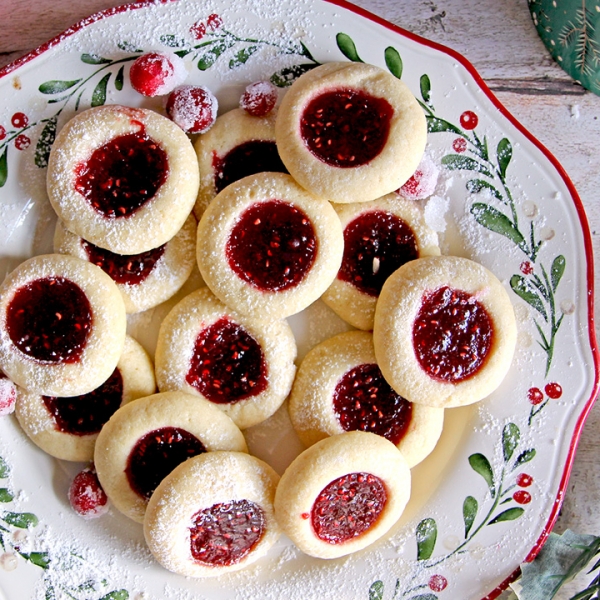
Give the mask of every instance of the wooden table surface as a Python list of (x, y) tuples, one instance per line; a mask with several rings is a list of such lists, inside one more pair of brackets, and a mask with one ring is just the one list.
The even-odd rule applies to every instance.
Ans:
[[(491, 89), (514, 116), (557, 157), (574, 183), (581, 197), (589, 220), (595, 256), (600, 252), (600, 98), (578, 86), (553, 62), (538, 36), (530, 17), (526, 0), (364, 0), (354, 0), (356, 4), (397, 25), (450, 47), (465, 56), (476, 68)], [(89, 14), (123, 3), (117, 0), (0, 0), (0, 23), (4, 24), (0, 44), (0, 67), (18, 58)], [(579, 533), (600, 534), (600, 469), (597, 452), (600, 440), (600, 405), (596, 405), (589, 417), (580, 442), (562, 511), (556, 528), (560, 533), (567, 527)], [(573, 583), (560, 597), (567, 598), (576, 591), (578, 583)]]

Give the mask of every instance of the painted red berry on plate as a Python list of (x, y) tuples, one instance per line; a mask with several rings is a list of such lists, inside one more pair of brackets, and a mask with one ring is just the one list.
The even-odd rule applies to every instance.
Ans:
[(472, 111), (467, 110), (461, 114), (460, 119), (460, 123), (462, 127), (466, 130), (472, 130), (476, 128), (478, 124), (478, 116)]
[(187, 75), (187, 71), (181, 58), (174, 54), (169, 54), (158, 52), (152, 52), (141, 56), (133, 62), (130, 71), (130, 81), (134, 90), (147, 97), (151, 97), (169, 94), (175, 87), (183, 82)]
[(14, 411), (15, 407), (17, 392), (15, 384), (3, 374), (0, 372), (0, 416), (4, 416), (10, 414)]
[(28, 117), (22, 112), (18, 112), (12, 115), (11, 121), (12, 125), (17, 128), (22, 128), (27, 126), (29, 121)]
[(529, 402), (533, 405), (538, 405), (543, 401), (544, 397), (543, 393), (538, 387), (533, 387), (528, 390), (527, 395)]
[(69, 489), (69, 500), (72, 507), (76, 513), (84, 518), (89, 519), (96, 518), (106, 513), (108, 509), (108, 499), (104, 491), (101, 486), (96, 473), (93, 469), (87, 468), (77, 474), (73, 480)]
[(206, 25), (208, 29), (213, 30), (213, 31), (219, 28), (223, 25), (223, 21), (219, 14), (214, 13), (208, 16), (207, 20)]
[(443, 576), (438, 574), (434, 574), (436, 575), (431, 576), (428, 583), (429, 588), (433, 591), (437, 592), (441, 592), (447, 587), (448, 583), (447, 579)]
[(524, 473), (520, 473), (516, 478), (516, 482), (519, 487), (529, 487), (533, 482), (533, 477), (528, 474)]
[(534, 270), (533, 265), (528, 261), (523, 261), (520, 266), (520, 269), (523, 274), (527, 275), (531, 274)]
[(272, 111), (276, 104), (278, 97), (278, 91), (275, 85), (268, 81), (258, 81), (247, 86), (240, 100), (240, 107), (252, 116), (261, 117), (266, 115)]
[(551, 382), (546, 385), (544, 389), (548, 397), (552, 399), (557, 399), (561, 397), (563, 392), (561, 385), (555, 382)]
[(6, 129), (2, 126), (0, 124), (0, 141), (3, 140), (6, 136)]
[(190, 32), (196, 40), (201, 40), (205, 36), (206, 32), (206, 26), (204, 22), (200, 21), (190, 26)]
[(518, 490), (513, 494), (513, 498), (515, 502), (522, 505), (530, 503), (532, 498), (530, 493), (524, 490)]
[(204, 133), (210, 129), (216, 120), (218, 108), (218, 100), (207, 87), (201, 86), (184, 85), (177, 88), (168, 97), (166, 108), (169, 118), (187, 133)]
[(467, 148), (467, 142), (464, 138), (460, 137), (458, 138), (457, 138), (453, 141), (452, 146), (455, 152), (460, 153), (465, 152)]
[(20, 134), (15, 140), (15, 146), (17, 149), (22, 151), (28, 148), (31, 142), (30, 138), (24, 134)]

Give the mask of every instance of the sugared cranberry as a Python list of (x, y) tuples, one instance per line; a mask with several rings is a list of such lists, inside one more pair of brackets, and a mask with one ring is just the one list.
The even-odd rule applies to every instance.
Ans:
[(221, 191), (230, 184), (247, 176), (263, 172), (277, 172), (284, 173), (288, 172), (279, 155), (275, 142), (270, 140), (250, 140), (234, 147), (221, 158), (214, 152), (212, 163), (215, 174), (214, 184), (217, 192)]
[(485, 363), (492, 345), (493, 333), (493, 323), (484, 306), (468, 293), (445, 286), (434, 291), (424, 294), (421, 307), (418, 312), (413, 325), (413, 344), (416, 357), (421, 367), (433, 380), (455, 383), (465, 380), (479, 371)]
[(546, 385), (544, 389), (548, 397), (552, 399), (559, 399), (562, 395), (563, 392), (562, 387), (559, 383), (551, 382)]
[(261, 117), (270, 113), (275, 107), (278, 97), (278, 91), (276, 86), (269, 81), (258, 81), (247, 86), (240, 100), (240, 107), (252, 116)]
[(169, 94), (178, 85), (185, 79), (186, 68), (181, 58), (174, 54), (169, 54), (158, 52), (151, 52), (141, 56), (132, 63), (130, 71), (130, 81), (134, 90), (147, 97), (151, 97)]
[(457, 138), (453, 141), (452, 146), (453, 150), (458, 153), (462, 153), (466, 151), (467, 147), (467, 143), (465, 139), (461, 137)]
[(17, 290), (7, 308), (6, 324), (9, 336), (17, 348), (26, 355), (41, 362), (56, 363), (73, 363), (79, 360), (85, 348), (92, 326), (92, 310), (86, 295), (80, 287), (70, 280), (62, 277), (47, 277), (32, 281)]
[(337, 383), (333, 395), (333, 408), (340, 424), (345, 431), (353, 431), (358, 430), (371, 432), (382, 436), (397, 445), (405, 434), (411, 422), (412, 410), (412, 405), (393, 390), (385, 380), (377, 364), (363, 364), (347, 371)]
[(367, 473), (352, 473), (341, 477), (333, 481), (322, 490), (316, 499), (311, 510), (311, 523), (314, 531), (318, 538), (330, 544), (340, 544), (359, 536), (376, 524), (387, 503), (388, 496), (386, 487), (383, 481), (374, 475)]
[(338, 273), (338, 279), (348, 282), (362, 292), (374, 297), (378, 297), (382, 287), (388, 277), (402, 265), (418, 257), (417, 243), (413, 231), (407, 223), (392, 213), (381, 210), (374, 210), (360, 214), (347, 224), (344, 230), (344, 250), (342, 264)]
[(524, 473), (520, 473), (516, 478), (516, 482), (519, 487), (529, 487), (533, 482), (533, 477), (528, 474)]
[(540, 389), (536, 387), (531, 387), (527, 393), (527, 397), (530, 403), (535, 406), (539, 404), (543, 401), (544, 397), (543, 393)]
[(415, 172), (398, 191), (403, 197), (413, 200), (420, 200), (430, 197), (434, 192), (437, 186), (439, 175), (439, 168), (431, 158), (426, 153), (421, 160)]
[(478, 117), (473, 111), (467, 110), (461, 114), (460, 119), (460, 123), (464, 130), (472, 130), (476, 128), (478, 124)]
[(80, 436), (98, 433), (102, 427), (120, 406), (123, 399), (123, 379), (118, 367), (109, 378), (97, 389), (87, 394), (73, 397), (55, 397), (43, 396), (42, 399), (46, 408), (54, 420), (56, 429), (62, 432)]
[(387, 141), (390, 129), (391, 119), (394, 113), (392, 106), (384, 98), (378, 98), (364, 92), (350, 89), (339, 89), (325, 92), (313, 98), (304, 109), (300, 124), (300, 132), (303, 142), (312, 154), (326, 164), (337, 167), (346, 168), (357, 167), (368, 163), (381, 153)]
[(140, 497), (148, 499), (162, 480), (177, 466), (189, 458), (207, 451), (200, 440), (186, 430), (175, 427), (164, 427), (148, 433), (138, 440), (129, 454), (125, 471), (127, 479), (131, 487)]
[(258, 504), (247, 500), (236, 500), (226, 503), (219, 503), (198, 512), (192, 518), (193, 525), (190, 529), (190, 550), (195, 561), (212, 566), (227, 566), (239, 563), (244, 558), (255, 548), (262, 538), (266, 523), (264, 512)]
[(14, 412), (17, 394), (17, 390), (15, 384), (2, 373), (0, 371), (0, 416), (8, 415)]
[(530, 493), (524, 490), (517, 490), (513, 495), (513, 500), (519, 504), (526, 504), (530, 503), (532, 498)]
[(261, 394), (266, 388), (268, 384), (266, 363), (261, 346), (242, 326), (224, 317), (202, 330), (197, 337), (186, 381), (209, 400), (218, 404), (231, 404)]
[(14, 144), (16, 149), (22, 151), (26, 149), (30, 146), (31, 142), (30, 138), (23, 134), (21, 134), (16, 137)]
[(166, 248), (165, 244), (143, 253), (132, 255), (124, 255), (116, 254), (108, 250), (96, 246), (86, 240), (82, 240), (81, 243), (88, 257), (90, 262), (100, 267), (104, 271), (118, 284), (131, 285), (139, 285), (151, 274), (159, 260), (163, 257)]
[(18, 128), (22, 128), (27, 126), (29, 122), (28, 117), (22, 112), (18, 112), (13, 114), (11, 118), (11, 122), (14, 127)]
[(303, 280), (315, 261), (317, 250), (317, 238), (312, 224), (305, 212), (290, 203), (278, 200), (269, 200), (252, 204), (241, 215), (232, 229), (226, 245), (226, 254), (230, 268), (242, 279), (259, 290), (272, 292), (285, 290), (295, 287)]
[(75, 512), (84, 518), (89, 519), (100, 517), (108, 511), (108, 499), (98, 479), (96, 472), (92, 469), (85, 469), (77, 474), (70, 485), (68, 495), (70, 503)]
[(76, 169), (75, 188), (91, 205), (97, 212), (108, 218), (126, 218), (152, 199), (168, 177), (169, 169), (167, 154), (159, 144), (142, 131), (118, 136), (96, 149), (86, 161), (79, 164)]
[(177, 88), (168, 97), (166, 108), (169, 118), (187, 133), (199, 134), (208, 131), (214, 123), (217, 117), (218, 103), (217, 99), (207, 87), (201, 86), (184, 85)]
[(428, 582), (428, 585), (431, 590), (437, 592), (441, 592), (446, 588), (448, 584), (448, 580), (443, 576), (438, 574), (434, 574), (436, 575), (431, 576)]

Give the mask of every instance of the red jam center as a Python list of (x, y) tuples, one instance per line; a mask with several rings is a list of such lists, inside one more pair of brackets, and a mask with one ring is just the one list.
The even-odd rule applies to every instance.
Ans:
[(396, 445), (401, 441), (405, 434), (411, 421), (412, 413), (412, 405), (393, 390), (385, 380), (377, 364), (362, 364), (351, 369), (345, 373), (336, 385), (333, 395), (333, 407), (340, 424), (345, 431), (353, 431), (358, 430), (371, 432), (384, 437)]
[(17, 290), (7, 309), (6, 323), (9, 336), (17, 348), (32, 359), (49, 363), (75, 363), (80, 359), (91, 331), (93, 318), (92, 309), (86, 295), (80, 287), (68, 279), (61, 277), (47, 277), (32, 281)]
[(311, 100), (303, 111), (300, 124), (300, 133), (305, 145), (313, 155), (328, 165), (344, 168), (357, 167), (368, 163), (380, 154), (388, 139), (391, 120), (394, 110), (387, 100), (375, 97), (364, 92), (350, 89), (339, 89), (322, 93)]
[(153, 198), (157, 191), (166, 180), (169, 172), (167, 154), (158, 143), (141, 131), (116, 137), (94, 151), (89, 159), (77, 167), (76, 172), (75, 189), (82, 194), (95, 210), (104, 216), (110, 218), (128, 217)]
[(226, 503), (219, 503), (198, 512), (192, 517), (193, 525), (190, 529), (190, 548), (194, 560), (200, 563), (211, 566), (228, 566), (238, 563), (253, 550), (262, 538), (265, 527), (265, 516), (261, 507), (256, 503), (246, 500), (237, 500)]
[(340, 544), (359, 536), (371, 528), (378, 520), (387, 503), (387, 490), (382, 480), (372, 474), (364, 473), (353, 473), (341, 477), (333, 481), (322, 490), (312, 507), (310, 516), (313, 529), (318, 538), (325, 542), (332, 544)]
[(124, 255), (116, 254), (108, 250), (96, 246), (86, 240), (82, 240), (82, 245), (88, 257), (90, 262), (98, 266), (110, 276), (117, 284), (130, 285), (137, 285), (141, 283), (148, 277), (164, 254), (166, 247), (166, 243), (160, 246), (143, 253), (132, 255)]
[(131, 488), (142, 498), (149, 498), (159, 484), (173, 469), (186, 460), (206, 451), (204, 445), (195, 436), (183, 429), (175, 427), (164, 427), (148, 433), (138, 440), (129, 455), (125, 472)]
[(315, 232), (311, 221), (304, 212), (290, 203), (278, 200), (269, 200), (254, 204), (245, 210), (233, 228), (227, 243), (226, 254), (231, 269), (243, 280), (262, 291), (268, 292), (283, 291), (294, 287), (302, 281), (314, 263), (318, 246)]
[(486, 362), (493, 340), (493, 322), (485, 309), (471, 294), (445, 286), (423, 296), (422, 305), (416, 317), (413, 327), (413, 344), (416, 356), (421, 368), (434, 380), (451, 383), (458, 383), (476, 374)]
[(186, 375), (186, 381), (210, 401), (220, 404), (228, 404), (259, 395), (267, 388), (267, 366), (261, 346), (243, 327), (226, 318), (221, 318), (210, 326), (202, 330), (197, 337), (189, 371)]
[(215, 188), (218, 193), (230, 184), (247, 176), (263, 172), (277, 172), (284, 173), (288, 172), (280, 158), (274, 141), (264, 140), (250, 140), (235, 147), (222, 157), (213, 154), (213, 166), (215, 173)]
[(123, 398), (123, 379), (118, 367), (105, 383), (95, 390), (87, 394), (73, 397), (55, 397), (43, 396), (42, 399), (46, 408), (54, 420), (56, 429), (61, 432), (79, 436), (94, 434), (98, 433), (103, 426), (120, 406)]
[(338, 278), (352, 284), (362, 292), (377, 298), (384, 283), (391, 274), (405, 263), (418, 258), (417, 243), (412, 229), (400, 218), (388, 212), (376, 210), (362, 214), (345, 226), (344, 233), (344, 255)]

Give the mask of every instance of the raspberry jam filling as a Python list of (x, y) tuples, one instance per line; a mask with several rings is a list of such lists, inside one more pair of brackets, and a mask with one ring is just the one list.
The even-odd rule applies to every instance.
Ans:
[(120, 406), (123, 398), (123, 379), (118, 367), (105, 383), (90, 393), (73, 397), (59, 397), (43, 396), (42, 401), (54, 420), (56, 429), (64, 433), (80, 436), (98, 433), (103, 426)]
[(344, 232), (344, 251), (342, 264), (337, 278), (351, 284), (364, 293), (377, 298), (384, 283), (391, 274), (405, 263), (418, 258), (418, 249), (414, 233), (410, 226), (397, 216), (380, 209), (363, 213), (346, 225)]
[(244, 211), (233, 228), (226, 245), (226, 255), (230, 267), (240, 278), (261, 291), (268, 292), (282, 291), (295, 287), (303, 280), (315, 261), (318, 246), (315, 231), (309, 218), (302, 210), (287, 202), (279, 200), (268, 200), (256, 203)]
[(331, 166), (346, 168), (356, 167), (369, 163), (381, 153), (388, 139), (391, 121), (394, 111), (387, 100), (375, 97), (365, 92), (349, 89), (337, 89), (322, 93), (312, 99), (304, 109), (300, 123), (300, 132), (302, 140), (310, 152), (321, 161)]
[(334, 411), (340, 424), (345, 431), (367, 431), (384, 437), (396, 445), (402, 440), (410, 424), (412, 415), (412, 405), (394, 391), (384, 379), (377, 364), (362, 364), (347, 371), (338, 382), (333, 393), (333, 405)]
[(81, 243), (88, 257), (90, 262), (98, 266), (112, 278), (117, 284), (130, 285), (137, 285), (141, 283), (148, 277), (155, 267), (157, 263), (163, 256), (166, 248), (166, 244), (139, 254), (129, 255), (120, 255), (99, 247), (83, 239)]
[(19, 350), (33, 359), (48, 363), (76, 363), (83, 353), (92, 328), (93, 316), (92, 309), (86, 295), (80, 287), (70, 280), (63, 277), (46, 277), (32, 281), (17, 290), (7, 309), (6, 322), (9, 337)]
[(186, 378), (187, 383), (195, 388), (207, 399), (217, 404), (230, 404), (261, 394), (267, 387), (267, 366), (261, 346), (243, 327), (224, 317), (199, 332), (195, 344), (194, 351)]
[(75, 189), (84, 196), (94, 209), (106, 218), (128, 217), (153, 198), (168, 177), (169, 169), (167, 154), (157, 142), (150, 138), (143, 131), (121, 135), (114, 138), (94, 151), (88, 159), (76, 168)]
[(186, 460), (196, 455), (203, 453), (206, 449), (200, 440), (186, 430), (175, 427), (163, 427), (146, 434), (138, 440), (129, 455), (125, 472), (130, 486), (140, 497), (149, 499), (158, 485), (173, 469)]
[(212, 162), (215, 173), (215, 188), (218, 193), (230, 184), (247, 176), (263, 172), (273, 172), (288, 173), (280, 158), (274, 141), (264, 140), (250, 140), (235, 147), (221, 158), (214, 152)]
[(386, 505), (388, 497), (387, 490), (383, 481), (374, 475), (360, 472), (348, 474), (333, 481), (322, 490), (313, 504), (310, 516), (313, 529), (318, 538), (330, 544), (340, 544), (359, 536), (371, 528), (378, 520)]
[(424, 294), (421, 307), (416, 317), (413, 327), (413, 345), (417, 359), (421, 367), (431, 378), (442, 382), (457, 383), (465, 380), (474, 375), (484, 366), (493, 342), (493, 323), (484, 306), (468, 293), (445, 286), (434, 291)]
[(227, 566), (237, 564), (251, 552), (261, 540), (265, 527), (265, 516), (261, 507), (256, 503), (246, 500), (236, 500), (226, 503), (219, 503), (197, 512), (192, 518), (193, 524), (190, 528), (190, 547), (192, 555), (195, 561), (209, 566)]

